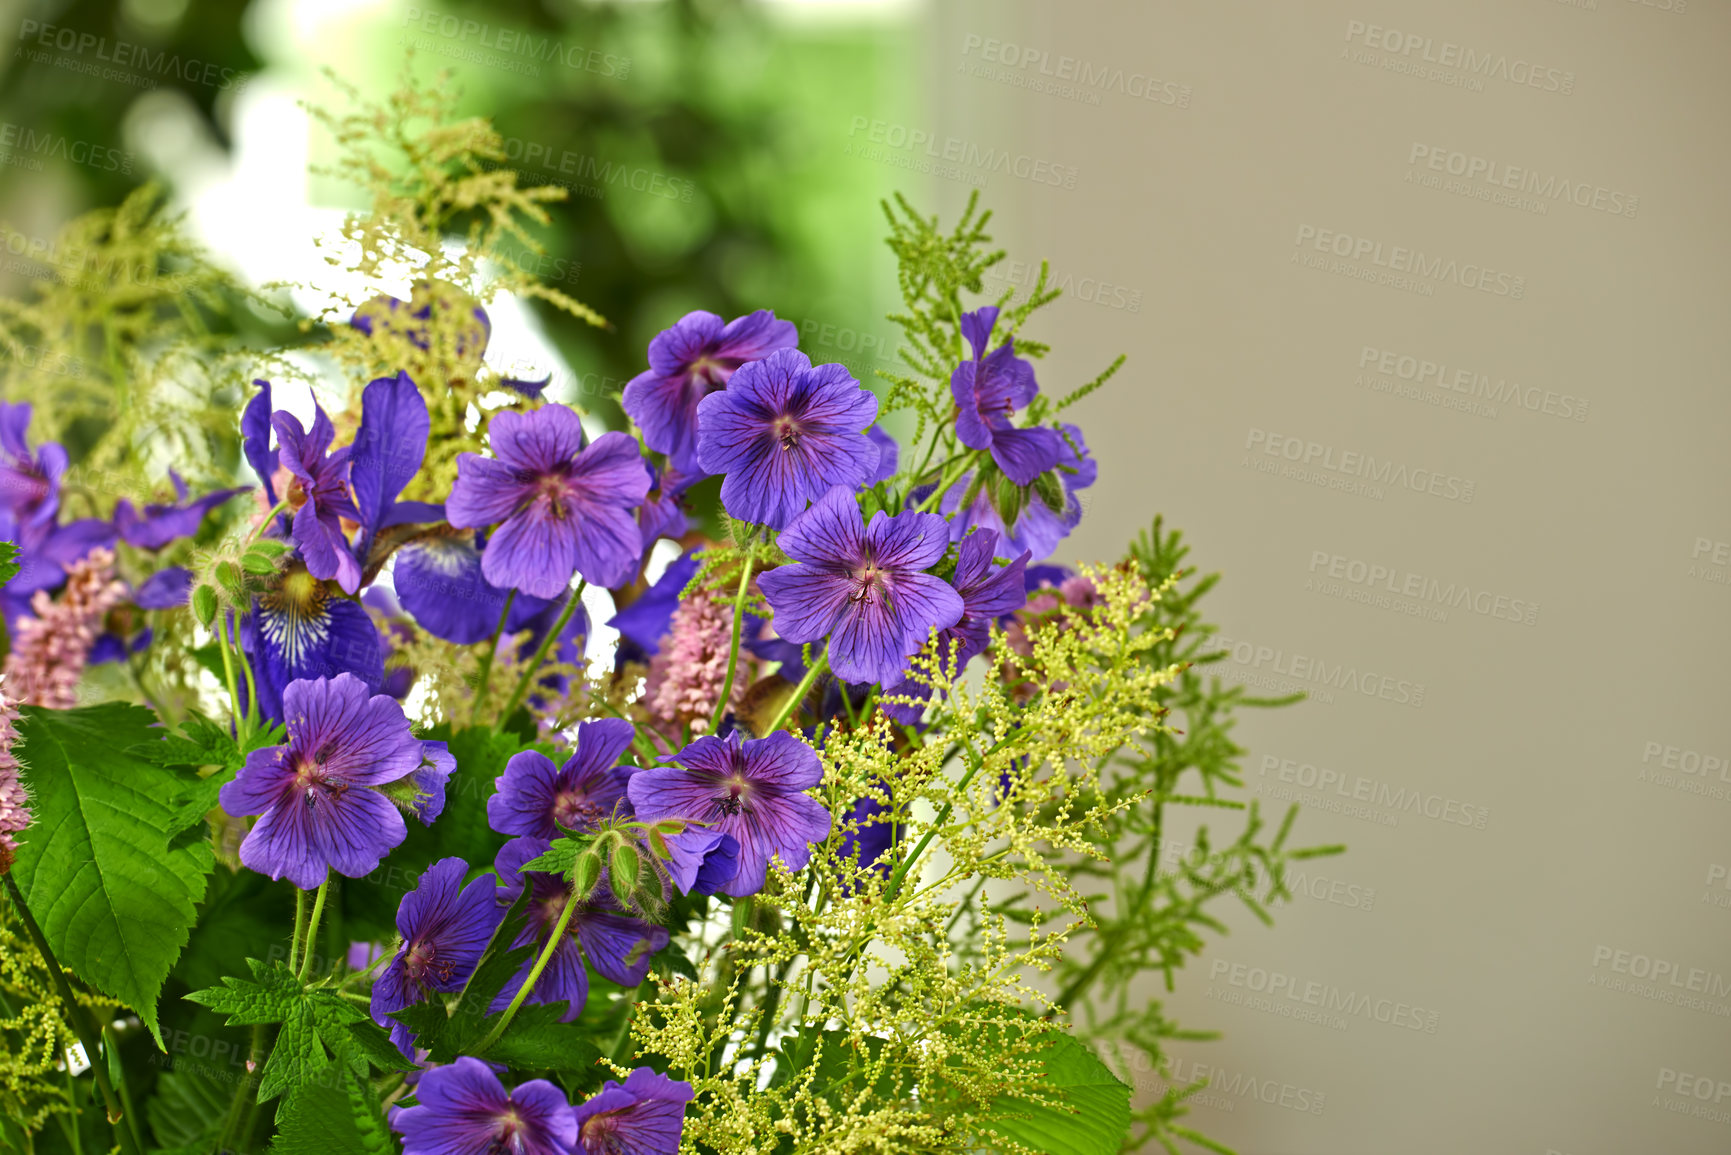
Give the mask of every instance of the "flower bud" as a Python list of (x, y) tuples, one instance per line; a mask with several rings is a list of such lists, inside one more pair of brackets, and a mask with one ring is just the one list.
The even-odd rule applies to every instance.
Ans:
[(629, 906), (639, 880), (641, 863), (638, 851), (629, 844), (623, 843), (614, 847), (610, 856), (609, 885), (615, 899), (623, 906)]
[(249, 548), (241, 557), (241, 566), (249, 573), (257, 575), (268, 575), (274, 573), (276, 568), (274, 557), (254, 547)]
[(576, 901), (586, 900), (594, 891), (602, 873), (602, 861), (600, 855), (591, 850), (586, 850), (577, 855), (569, 874), (572, 885), (572, 898)]
[(191, 605), (196, 618), (200, 624), (208, 628), (213, 622), (218, 610), (218, 601), (216, 592), (210, 585), (200, 585), (192, 592)]

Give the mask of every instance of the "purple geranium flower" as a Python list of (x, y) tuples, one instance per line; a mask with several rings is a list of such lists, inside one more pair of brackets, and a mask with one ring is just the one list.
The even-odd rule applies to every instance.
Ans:
[(578, 1133), (574, 1155), (677, 1155), (682, 1134), (685, 1105), (695, 1094), (690, 1083), (674, 1080), (647, 1067), (635, 1068), (623, 1083), (607, 1079), (602, 1090), (574, 1109)]
[(0, 402), (0, 506), (22, 530), (51, 524), (58, 510), (60, 480), (68, 467), (68, 454), (59, 443), (44, 443), (32, 454), (26, 436), (33, 414), (32, 404)]
[(450, 1064), (425, 1071), (415, 1090), (417, 1105), (394, 1112), (390, 1127), (403, 1135), (403, 1155), (570, 1155), (577, 1136), (575, 1113), (562, 1091), (544, 1079), (520, 1083), (510, 1094), (484, 1061), (463, 1055)]
[[(963, 614), (955, 624), (940, 632), (939, 645), (945, 666), (959, 668), (988, 647), (991, 621), (1022, 607), (1027, 599), (1023, 574), (1032, 554), (1025, 550), (1007, 566), (999, 567), (992, 563), (997, 552), (999, 535), (994, 530), (980, 529), (969, 534), (960, 545), (953, 584), (964, 604)], [(898, 684), (885, 688), (884, 697), (902, 696), (926, 700), (932, 694), (930, 685), (905, 677)], [(893, 719), (910, 724), (919, 720), (922, 707), (885, 701), (883, 708)]]
[(503, 410), (492, 418), (488, 431), (494, 459), (464, 452), (458, 458), (458, 477), (446, 507), (451, 525), (473, 529), (501, 522), (484, 551), (482, 572), (489, 583), (552, 599), (566, 590), (573, 570), (592, 583), (613, 588), (631, 581), (642, 553), (641, 534), (630, 512), (645, 499), (651, 480), (634, 440), (626, 433), (608, 432), (587, 446), (579, 417), (565, 405), (551, 404), (526, 414)]
[(400, 903), (395, 923), (403, 941), (392, 960), (377, 975), (372, 986), (370, 1012), (375, 1022), (389, 1030), (392, 1040), (405, 1056), (412, 1056), (413, 1037), (406, 1025), (387, 1014), (423, 1001), (431, 994), (458, 991), (473, 973), (504, 914), (495, 897), (497, 882), (493, 875), (484, 875), (463, 887), (469, 865), (459, 858), (449, 856), (432, 864)]
[(689, 824), (680, 833), (663, 836), (663, 842), (671, 857), (663, 863), (657, 856), (653, 860), (661, 863), (669, 879), (684, 893), (713, 894), (729, 883), (738, 873), (739, 843), (734, 837), (721, 831)]
[(810, 844), (824, 841), (830, 833), (831, 817), (823, 805), (803, 792), (821, 782), (823, 770), (815, 751), (789, 732), (778, 732), (765, 738), (742, 740), (737, 731), (725, 737), (703, 736), (679, 752), (673, 759), (686, 769), (659, 767), (640, 770), (629, 778), (627, 792), (639, 820), (649, 823), (665, 818), (679, 818), (707, 824), (708, 828), (731, 836), (738, 844), (738, 871), (719, 891), (737, 897), (756, 893), (763, 887), (770, 858), (778, 854), (788, 870), (800, 870), (810, 859)]
[(326, 454), (334, 437), (334, 428), (322, 408), (317, 406), (312, 432), (305, 431), (297, 417), (281, 410), (272, 416), (282, 462), (293, 478), (287, 500), (295, 510), (292, 533), (310, 572), (321, 580), (334, 578), (346, 593), (354, 594), (360, 585), (361, 567), (355, 559), (341, 525), (341, 519), (360, 521), (360, 515), (350, 496), (348, 486), (351, 446)]
[[(588, 985), (585, 960), (600, 974), (623, 987), (632, 988), (644, 981), (654, 953), (668, 946), (668, 930), (618, 911), (603, 889), (579, 905), (569, 921), (564, 939), (557, 944), (527, 1001), (536, 1004), (567, 1003), (562, 1022), (577, 1019), (586, 1001)], [(569, 889), (561, 876), (539, 872), (521, 872), (522, 865), (545, 853), (551, 844), (547, 840), (523, 835), (508, 841), (495, 858), (495, 868), (501, 880), (500, 901), (514, 904), (526, 882), (530, 889), (526, 921), (512, 946), (535, 945), (536, 951), (497, 995), (489, 1010), (501, 1011), (515, 996), (569, 902)]]
[(961, 329), (973, 348), (974, 359), (962, 362), (953, 372), (951, 382), (952, 395), (958, 407), (957, 436), (962, 443), (972, 449), (988, 449), (1001, 470), (1018, 485), (1026, 485), (1058, 463), (1062, 440), (1055, 431), (1044, 427), (1018, 428), (1010, 424), (1009, 415), (1016, 409), (1028, 404), (1039, 390), (1032, 365), (1014, 355), (1013, 341), (1007, 341), (988, 356), (984, 351), (999, 310), (989, 306), (964, 315)]
[[(999, 532), (998, 556), (1007, 559), (1026, 549), (1036, 558), (1048, 558), (1081, 519), (1083, 510), (1076, 491), (1092, 486), (1099, 470), (1077, 426), (1064, 423), (1058, 468), (1065, 495), (1065, 510), (1052, 511), (1037, 495), (1031, 498), (1016, 519), (1014, 527), (1007, 527), (983, 489), (965, 509), (961, 502), (971, 484), (971, 476), (965, 476), (944, 495), (940, 507), (945, 514), (951, 516), (950, 533), (953, 541), (960, 541), (974, 526), (989, 528)], [(917, 501), (922, 493), (917, 489), (913, 496)]]
[(720, 495), (729, 514), (744, 521), (782, 528), (814, 499), (835, 486), (855, 487), (867, 481), (878, 467), (883, 450), (862, 432), (876, 417), (878, 402), (841, 364), (815, 366), (798, 349), (784, 349), (741, 367), (724, 390), (710, 394), (699, 403), (698, 460), (707, 472), (725, 474)]
[(323, 884), (330, 869), (353, 878), (366, 876), (407, 834), (402, 814), (377, 790), (419, 770), (423, 760), (423, 743), (414, 737), (400, 705), (385, 695), (372, 695), (362, 680), (343, 673), (334, 678), (291, 682), (282, 696), (289, 738), (286, 744), (252, 751), (236, 778), (222, 787), (218, 799), (230, 816), (261, 815), (240, 846), (239, 857), (245, 865), (274, 879), (285, 877), (304, 890)]
[(557, 770), (550, 758), (536, 750), (526, 750), (514, 755), (496, 780), (497, 792), (487, 800), (488, 822), (496, 832), (511, 835), (527, 835), (550, 840), (558, 836), (561, 828), (584, 834), (613, 817), (615, 809), (624, 796), (624, 769), (614, 769), (619, 757), (630, 746), (634, 727), (626, 720), (609, 718), (580, 723), (574, 753)]
[(147, 504), (142, 512), (137, 511), (129, 500), (122, 498), (116, 504), (113, 521), (120, 539), (135, 547), (148, 550), (159, 550), (176, 539), (196, 534), (205, 515), (212, 509), (236, 495), (250, 491), (250, 487), (239, 487), (217, 490), (191, 502), (187, 502), (188, 488), (178, 473), (171, 469), (169, 473), (179, 504)]
[(773, 611), (775, 630), (785, 640), (802, 644), (830, 636), (830, 664), (837, 677), (849, 682), (884, 684), (898, 679), (907, 659), (924, 644), (931, 628), (945, 629), (957, 623), (963, 612), (963, 600), (949, 584), (922, 571), (940, 560), (948, 546), (949, 527), (938, 515), (908, 511), (891, 517), (879, 510), (867, 527), (851, 492), (837, 486), (791, 523), (779, 538), (780, 548), (799, 563), (767, 571), (757, 580)]
[(422, 740), (422, 763), (408, 780), (412, 784), (413, 796), (408, 801), (407, 811), (429, 827), (441, 814), (445, 805), (448, 780), (456, 768), (456, 757), (449, 753), (447, 742), (432, 740)]
[(649, 369), (626, 384), (622, 399), (623, 409), (642, 432), (647, 446), (667, 455), (674, 467), (688, 474), (697, 471), (697, 439), (700, 401), (708, 394), (727, 385), (738, 367), (797, 344), (797, 332), (792, 322), (777, 320), (770, 311), (760, 310), (724, 324), (719, 316), (705, 311), (692, 311), (651, 341), (648, 351)]
[(384, 678), (384, 648), (377, 628), (361, 603), (332, 595), (325, 585), (301, 565), (292, 565), (275, 579), (273, 588), (255, 598), (252, 610), (239, 625), (240, 642), (256, 680), (259, 705), (267, 718), (283, 721), (285, 688), (295, 680), (331, 677), (345, 673), (358, 677), (371, 693), (381, 690)]

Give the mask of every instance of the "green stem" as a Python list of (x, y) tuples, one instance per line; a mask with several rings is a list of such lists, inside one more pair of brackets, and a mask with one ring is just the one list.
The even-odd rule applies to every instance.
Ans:
[(967, 470), (976, 455), (973, 451), (961, 456), (959, 463), (945, 474), (934, 491), (919, 507), (919, 512), (928, 512), (942, 501), (943, 497), (955, 483)]
[(297, 973), (297, 980), (305, 985), (311, 971), (316, 952), (316, 942), (318, 929), (330, 882), (329, 870), (324, 882), (319, 886), (312, 910), (306, 935), (304, 959)]
[(105, 1059), (115, 1067), (110, 1076), (114, 1078), (121, 1105), (125, 1113), (125, 1121), (132, 1134), (133, 1141), (140, 1149), (144, 1149), (144, 1142), (137, 1126), (138, 1115), (136, 1111), (120, 1065), (118, 1036), (111, 1025), (102, 1025), (101, 1033)]
[(728, 704), (735, 679), (737, 660), (742, 629), (743, 609), (753, 568), (754, 556), (748, 552), (745, 558), (734, 604), (729, 654), (723, 687), (715, 707), (709, 730), (710, 735), (718, 732)]
[(510, 718), (521, 704), (546, 655), (558, 639), (579, 605), (587, 583), (585, 578), (570, 595), (564, 609), (537, 649), (518, 682), (500, 717), (501, 722)]
[(814, 661), (789, 698), (785, 701), (772, 722), (764, 730), (765, 735), (776, 732), (797, 709), (816, 681), (828, 668), (828, 655), (827, 650)]
[(239, 641), (239, 629), (237, 624), (235, 630), (235, 657), (246, 680), (248, 697), (247, 714), (253, 726), (263, 726), (263, 717), (257, 700), (257, 681), (250, 663)]
[(502, 1034), (531, 992), (558, 945), (562, 942), (571, 919), (578, 905), (574, 898), (568, 895), (564, 908), (545, 946), (533, 965), (525, 981), (503, 1013), (500, 1019), (475, 1049), (475, 1054), (483, 1054)]
[(231, 713), (234, 723), (237, 737), (243, 745), (248, 737), (248, 722), (238, 694), (233, 662), (230, 655), (227, 626), (227, 612), (219, 609), (216, 620), (217, 634), (231, 706)]
[(288, 503), (286, 499), (277, 503), (249, 536), (247, 543), (248, 547), (254, 543), (272, 524), (278, 516), (286, 511), (288, 507)]
[(110, 1081), (105, 1058), (80, 1014), (73, 993), (64, 973), (42, 931), (32, 915), (11, 873), (7, 871), (1, 875), (22, 923), (49, 971), (59, 996), (66, 1009), (66, 1016), (85, 1053), (106, 1107), (108, 1120), (113, 1127), (122, 1150), (130, 1155), (140, 1155), (141, 1150), (130, 1126), (121, 1126), (125, 1113)]
[(301, 955), (303, 942), (305, 938), (307, 910), (307, 892), (295, 886), (295, 923), (288, 962), (291, 973), (297, 968), (297, 961)]
[(503, 633), (516, 592), (514, 588), (509, 591), (495, 630), (491, 636), (487, 649), (482, 657), (476, 695), (471, 714), (471, 725), (475, 724), (482, 705), (488, 695), (490, 676), (499, 641)]

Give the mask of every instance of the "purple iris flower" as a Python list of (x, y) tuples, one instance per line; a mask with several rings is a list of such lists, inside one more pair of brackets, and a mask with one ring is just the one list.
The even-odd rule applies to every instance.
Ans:
[(705, 311), (692, 311), (652, 340), (648, 349), (649, 369), (626, 384), (622, 399), (623, 409), (642, 432), (647, 446), (666, 455), (674, 467), (688, 474), (698, 472), (699, 403), (705, 396), (727, 385), (738, 368), (780, 349), (791, 349), (797, 345), (797, 332), (792, 322), (779, 320), (769, 310), (760, 310), (724, 324), (719, 316)]
[(650, 465), (651, 489), (636, 514), (642, 538), (642, 547), (647, 551), (660, 537), (679, 538), (688, 530), (689, 523), (683, 504), (683, 494), (699, 477), (689, 476), (671, 467), (658, 470)]
[(345, 593), (356, 593), (362, 573), (341, 526), (341, 519), (361, 520), (348, 491), (351, 446), (326, 454), (334, 437), (334, 427), (321, 407), (317, 407), (312, 432), (306, 431), (294, 415), (279, 410), (271, 419), (277, 435), (280, 457), (293, 479), (287, 499), (294, 508), (293, 535), (310, 572), (318, 579), (336, 579)]
[(179, 504), (147, 504), (142, 512), (136, 510), (129, 500), (122, 498), (116, 504), (113, 520), (120, 539), (137, 548), (155, 551), (182, 537), (190, 537), (197, 533), (204, 517), (209, 511), (239, 494), (248, 492), (251, 487), (239, 487), (217, 490), (191, 502), (187, 502), (188, 488), (178, 473), (171, 469), (170, 476)]
[(957, 436), (962, 443), (972, 449), (990, 449), (992, 458), (1003, 472), (1018, 485), (1026, 485), (1058, 463), (1062, 440), (1055, 431), (1044, 427), (1016, 428), (1008, 418), (1013, 411), (1028, 404), (1039, 391), (1032, 365), (1014, 355), (1013, 341), (1007, 341), (988, 356), (984, 351), (999, 310), (989, 306), (964, 315), (961, 329), (973, 348), (974, 359), (962, 362), (953, 372), (951, 382), (952, 395), (958, 407)]
[(816, 753), (797, 737), (782, 730), (763, 739), (742, 739), (736, 730), (725, 737), (703, 736), (673, 757), (684, 770), (667, 767), (644, 768), (631, 775), (626, 790), (639, 820), (650, 824), (662, 818), (681, 818), (707, 824), (707, 828), (731, 836), (739, 845), (737, 874), (718, 890), (738, 898), (762, 890), (771, 856), (778, 855), (789, 870), (800, 870), (810, 859), (810, 844), (825, 841), (831, 829), (831, 815), (821, 803), (803, 792), (820, 783), (824, 771)]
[(482, 573), (482, 551), (476, 531), (440, 527), (397, 549), (391, 581), (402, 605), (428, 634), (459, 645), (470, 645), (488, 638), (498, 626), (509, 591), (489, 584)]
[(430, 414), (419, 389), (405, 371), (392, 377), (375, 379), (366, 386), (362, 396), (362, 419), (351, 448), (349, 473), (362, 532), (357, 553), (363, 563), (369, 557), (371, 541), (378, 531), (396, 524), (443, 520), (442, 507), (426, 503), (397, 501), (397, 496), (421, 468), (430, 430)]
[(473, 973), (505, 912), (496, 902), (496, 879), (488, 873), (463, 886), (468, 866), (461, 858), (448, 857), (431, 864), (401, 901), (395, 922), (402, 941), (393, 959), (377, 974), (372, 986), (370, 1012), (374, 1021), (389, 1030), (392, 1040), (405, 1056), (412, 1056), (413, 1037), (407, 1026), (387, 1014), (423, 1001), (431, 994), (459, 991)]
[(570, 1155), (577, 1138), (576, 1114), (562, 1091), (546, 1080), (536, 1079), (518, 1085), (510, 1094), (485, 1062), (463, 1055), (450, 1064), (425, 1071), (415, 1088), (416, 1105), (394, 1112), (390, 1126), (403, 1135), (403, 1155)]
[(384, 678), (384, 647), (377, 628), (364, 607), (356, 601), (335, 596), (302, 565), (292, 565), (275, 579), (273, 588), (255, 598), (252, 610), (239, 624), (240, 642), (257, 682), (258, 701), (266, 718), (283, 721), (285, 689), (295, 680), (331, 677), (348, 672), (361, 680), (371, 693), (381, 690)]
[(672, 616), (680, 601), (683, 591), (701, 564), (694, 553), (689, 552), (669, 564), (658, 580), (623, 609), (617, 611), (608, 624), (619, 631), (622, 640), (620, 661), (642, 661), (658, 652), (661, 642), (670, 632)]
[[(1013, 527), (1006, 527), (987, 494), (982, 490), (966, 508), (960, 508), (972, 477), (964, 477), (943, 497), (940, 506), (945, 515), (951, 516), (950, 529), (952, 540), (959, 541), (974, 527), (991, 528), (999, 533), (998, 556), (1007, 559), (1026, 549), (1036, 558), (1048, 558), (1081, 520), (1083, 510), (1076, 491), (1092, 486), (1099, 470), (1077, 425), (1064, 424), (1058, 468), (1065, 494), (1065, 509), (1061, 512), (1052, 510), (1035, 495), (1019, 514)], [(922, 492), (916, 489), (913, 496), (917, 500)]]
[(963, 600), (947, 582), (922, 572), (941, 558), (949, 545), (949, 527), (939, 515), (909, 511), (891, 517), (879, 510), (867, 527), (851, 492), (837, 486), (781, 532), (779, 547), (798, 563), (767, 571), (757, 580), (774, 613), (774, 627), (782, 638), (795, 643), (815, 642), (829, 635), (830, 664), (837, 677), (849, 682), (883, 684), (898, 680), (906, 660), (926, 642), (930, 630), (952, 627), (963, 615)]
[(68, 466), (68, 454), (62, 445), (51, 442), (43, 444), (33, 454), (25, 437), (34, 412), (31, 403), (8, 403), (0, 400), (0, 506), (21, 529), (31, 529), (51, 524), (58, 510), (60, 481)]
[(573, 1155), (677, 1155), (682, 1134), (685, 1104), (695, 1095), (690, 1083), (674, 1080), (646, 1066), (634, 1069), (623, 1083), (607, 1079), (602, 1090), (574, 1109), (578, 1135)]
[[(556, 946), (527, 1001), (536, 1004), (567, 1003), (561, 1018), (565, 1023), (577, 1018), (586, 1002), (588, 987), (585, 959), (601, 975), (627, 989), (641, 984), (648, 971), (652, 956), (670, 942), (667, 930), (618, 911), (603, 891), (579, 905), (569, 921), (565, 938)], [(535, 945), (537, 958), (569, 902), (569, 891), (561, 876), (539, 872), (521, 872), (521, 866), (547, 851), (549, 841), (524, 835), (508, 841), (495, 858), (495, 867), (501, 880), (500, 899), (507, 904), (515, 902), (526, 882), (530, 889), (526, 921), (513, 946)], [(502, 1010), (516, 995), (533, 964), (532, 956), (498, 994), (490, 1010)]]
[(702, 826), (690, 825), (677, 834), (662, 836), (670, 855), (663, 866), (670, 880), (684, 893), (713, 894), (729, 883), (738, 873), (739, 843), (732, 835)]
[(454, 527), (477, 528), (502, 522), (487, 543), (481, 572), (489, 583), (552, 599), (566, 590), (573, 570), (594, 584), (613, 588), (631, 581), (642, 555), (641, 533), (630, 512), (646, 497), (651, 479), (634, 440), (625, 433), (609, 432), (587, 445), (580, 420), (569, 407), (552, 403), (527, 414), (501, 410), (492, 418), (488, 431), (494, 459), (464, 452), (458, 458), (458, 477), (447, 505), (447, 516)]
[[(939, 634), (940, 651), (947, 670), (952, 663), (958, 669), (988, 647), (991, 621), (1022, 607), (1027, 599), (1023, 574), (1032, 554), (1025, 550), (1007, 566), (994, 565), (999, 535), (991, 529), (977, 529), (962, 540), (952, 582), (964, 605), (962, 618)], [(905, 676), (897, 685), (886, 687), (884, 697), (901, 696), (928, 700), (932, 687)], [(894, 719), (909, 724), (919, 721), (923, 707), (885, 701), (882, 708)]]
[(798, 349), (785, 349), (741, 367), (724, 389), (706, 396), (699, 405), (698, 460), (704, 470), (725, 475), (721, 491), (724, 507), (735, 518), (780, 529), (832, 486), (856, 487), (870, 479), (880, 462), (882, 449), (862, 432), (877, 415), (877, 400), (839, 364), (815, 366)]
[(556, 769), (551, 759), (536, 750), (525, 750), (513, 756), (496, 782), (497, 791), (487, 802), (488, 822), (496, 832), (511, 835), (527, 835), (549, 840), (558, 837), (561, 828), (585, 834), (611, 818), (624, 795), (624, 772), (614, 766), (631, 743), (634, 727), (627, 720), (608, 718), (580, 723), (574, 752), (562, 767)]
[(377, 789), (418, 771), (423, 761), (423, 743), (414, 737), (400, 705), (385, 695), (371, 695), (367, 684), (349, 674), (332, 678), (290, 683), (283, 695), (288, 732), (287, 744), (252, 751), (236, 778), (222, 787), (218, 799), (230, 816), (261, 815), (240, 846), (239, 857), (246, 866), (274, 879), (286, 877), (302, 890), (319, 887), (332, 869), (353, 879), (367, 875), (407, 835), (403, 816)]
[(271, 507), (275, 506), (280, 499), (274, 488), (274, 476), (280, 464), (280, 451), (271, 446), (272, 386), (267, 379), (255, 379), (253, 383), (259, 390), (247, 404), (240, 423), (243, 453), (262, 485)]

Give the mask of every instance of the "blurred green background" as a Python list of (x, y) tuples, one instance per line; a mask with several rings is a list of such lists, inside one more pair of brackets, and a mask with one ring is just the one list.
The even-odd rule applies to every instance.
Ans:
[[(555, 374), (549, 397), (577, 402), (608, 424), (617, 422), (616, 394), (642, 366), (649, 338), (691, 308), (732, 316), (767, 306), (801, 327), (802, 347), (817, 361), (844, 361), (864, 383), (894, 352), (885, 313), (894, 303), (893, 263), (883, 243), (879, 200), (898, 188), (918, 198), (920, 177), (848, 154), (848, 127), (858, 115), (907, 122), (921, 100), (915, 10), (904, 5), (647, 0), (620, 4), (517, 0), (465, 5), (339, 0), (96, 0), (14, 6), (0, 22), (16, 42), (0, 59), (0, 218), (14, 229), (0, 290), (17, 297), (45, 272), (27, 250), (82, 210), (115, 204), (144, 181), (158, 180), (211, 254), (247, 282), (318, 277), (320, 265), (306, 240), (310, 221), (333, 228), (338, 211), (363, 207), (359, 191), (304, 171), (333, 155), (330, 139), (297, 103), (344, 107), (323, 69), (375, 98), (385, 95), (408, 67), (421, 78), (449, 69), (463, 112), (491, 117), (524, 184), (562, 183), (571, 191), (542, 237), (547, 257), (525, 253), (521, 265), (603, 313), (616, 327), (598, 331), (544, 308), (531, 319), (498, 317), (490, 360), (520, 376)], [(262, 341), (294, 339), (291, 329), (244, 309), (230, 322)]]

